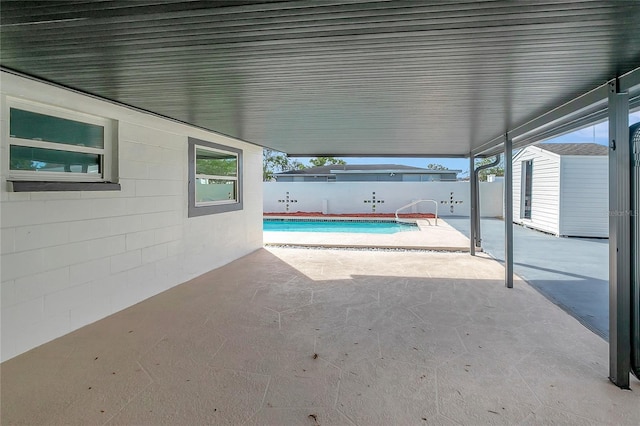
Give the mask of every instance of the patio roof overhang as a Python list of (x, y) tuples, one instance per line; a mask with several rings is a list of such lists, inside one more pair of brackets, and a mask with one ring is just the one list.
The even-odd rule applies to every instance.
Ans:
[(640, 105), (640, 1), (445, 1), (439, 2), (333, 1), (89, 2), (2, 2), (1, 64), (5, 68), (294, 155), (454, 156), (489, 155), (500, 149), (505, 134), (513, 133), (515, 147), (601, 119), (606, 115), (606, 82), (634, 71), (627, 79), (633, 105)]

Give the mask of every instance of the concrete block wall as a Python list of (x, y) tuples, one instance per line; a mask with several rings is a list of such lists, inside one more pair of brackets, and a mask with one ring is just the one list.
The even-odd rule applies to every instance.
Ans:
[[(2, 112), (0, 127), (7, 130), (6, 97), (19, 98), (111, 119), (117, 123), (117, 160), (120, 191), (90, 192), (11, 192), (6, 180), (8, 169), (8, 131), (3, 130), (1, 143), (0, 218), (1, 256), (0, 270), (1, 332), (1, 359), (5, 360), (64, 334), (116, 312), (203, 273), (232, 261), (262, 246), (262, 149), (236, 140), (52, 86), (3, 72), (0, 76)], [(191, 218), (187, 218), (187, 142), (189, 137), (243, 149), (244, 165), (244, 210)]]
[[(419, 199), (432, 199), (438, 202), (438, 215), (443, 216), (470, 216), (470, 189), (469, 182), (264, 182), (264, 212), (274, 213), (295, 212), (323, 212), (331, 214), (368, 213), (394, 213), (399, 208)], [(486, 217), (500, 217), (503, 213), (503, 182), (488, 183), (483, 181), (480, 185), (481, 207), (481, 216)], [(434, 203), (421, 203), (413, 208), (414, 212), (433, 213), (435, 209)], [(410, 208), (402, 212), (410, 213), (412, 209)]]

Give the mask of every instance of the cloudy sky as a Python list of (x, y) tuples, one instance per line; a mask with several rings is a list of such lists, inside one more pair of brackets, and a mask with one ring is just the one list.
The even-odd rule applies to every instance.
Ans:
[[(399, 164), (420, 167), (425, 167), (430, 163), (440, 164), (450, 169), (462, 170), (464, 174), (468, 173), (469, 166), (468, 159), (424, 158), (381, 158), (373, 157), (359, 158), (349, 157), (343, 159), (349, 164)], [(580, 143), (593, 142), (604, 145), (608, 144), (608, 122), (604, 122), (597, 125), (588, 127), (553, 139), (544, 142), (548, 143)], [(630, 114), (630, 124), (640, 122), (640, 111)], [(305, 164), (308, 164), (309, 157), (295, 158)]]

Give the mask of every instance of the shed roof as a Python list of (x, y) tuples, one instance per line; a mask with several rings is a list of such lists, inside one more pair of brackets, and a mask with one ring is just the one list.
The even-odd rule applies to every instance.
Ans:
[(542, 143), (535, 146), (544, 150), (560, 155), (597, 156), (603, 156), (608, 155), (608, 147), (594, 143)]
[[(634, 0), (496, 1), (463, 0), (430, 2), (399, 2), (374, 0), (224, 1), (84, 1), (2, 1), (0, 63), (5, 70), (18, 72), (295, 155), (397, 155), (462, 156), (494, 145), (506, 132), (528, 126), (541, 115), (640, 67), (640, 2)], [(598, 90), (595, 100), (606, 99), (606, 91)]]

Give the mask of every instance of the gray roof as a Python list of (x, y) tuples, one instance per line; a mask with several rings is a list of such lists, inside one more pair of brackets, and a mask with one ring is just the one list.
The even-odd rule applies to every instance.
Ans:
[(48, 2), (28, 1), (2, 1), (0, 59), (2, 67), (291, 154), (306, 156), (383, 155), (466, 156), (472, 151), (490, 147), (492, 140), (615, 78), (640, 67), (640, 1), (407, 1), (270, 1), (266, 0), (210, 1), (79, 1)]
[(418, 172), (429, 173), (459, 173), (461, 170), (435, 170), (416, 167), (403, 165), (389, 164), (367, 164), (341, 165), (337, 164), (335, 165), (328, 165), (308, 168), (300, 170), (293, 170), (275, 174), (279, 175), (330, 175), (336, 172), (363, 172), (367, 171), (376, 172), (387, 172), (391, 171), (398, 172), (409, 172), (414, 173)]
[(535, 146), (545, 150), (560, 155), (571, 155), (594, 156), (604, 156), (608, 154), (608, 147), (594, 143), (542, 143)]

